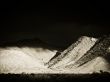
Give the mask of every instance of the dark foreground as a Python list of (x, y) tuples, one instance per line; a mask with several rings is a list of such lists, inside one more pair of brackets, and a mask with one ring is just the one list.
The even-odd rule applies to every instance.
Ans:
[(93, 74), (0, 74), (0, 82), (2, 81), (2, 82), (6, 81), (7, 82), (12, 81), (19, 82), (23, 81), (21, 82), (25, 81), (23, 82), (32, 81), (37, 81), (35, 82), (40, 81), (48, 81), (49, 82), (62, 81), (60, 82), (65, 81), (69, 81), (67, 82), (74, 81), (72, 82), (77, 81), (109, 81), (110, 79), (110, 73), (105, 73), (97, 74), (99, 73), (95, 73)]

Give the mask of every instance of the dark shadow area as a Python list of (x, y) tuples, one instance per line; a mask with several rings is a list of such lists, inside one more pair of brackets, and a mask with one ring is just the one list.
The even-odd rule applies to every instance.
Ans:
[(6, 49), (8, 47), (16, 47), (23, 48), (21, 47), (35, 48), (40, 48), (52, 50), (57, 50), (61, 51), (64, 49), (56, 46), (50, 45), (46, 43), (39, 39), (34, 38), (36, 39), (34, 39), (27, 39), (15, 41), (7, 42), (0, 44), (0, 48), (5, 48)]
[(105, 81), (103, 82), (108, 81), (110, 80), (109, 76), (110, 78), (110, 74), (106, 72), (103, 72), (103, 71), (99, 74), (100, 73), (86, 74), (0, 74), (0, 81), (17, 81), (15, 82), (23, 81), (23, 82), (27, 81), (25, 82), (30, 81), (36, 81), (34, 82), (38, 81), (42, 81), (53, 82), (60, 81), (60, 82), (64, 81), (67, 82), (65, 81), (71, 82), (76, 81), (74, 82), (79, 81)]
[(0, 35), (0, 43), (2, 43), (12, 41), (16, 41), (18, 40), (38, 38), (50, 45), (56, 46), (64, 48), (68, 47), (72, 43), (76, 41), (80, 36), (84, 36), (99, 37), (105, 34), (109, 34), (110, 32), (110, 19), (109, 8), (109, 4), (99, 1), (101, 2), (90, 3), (86, 4), (86, 2), (78, 2), (70, 4), (60, 4), (58, 1), (57, 4), (51, 3), (53, 4), (38, 2), (40, 3), (27, 2), (29, 1), (23, 2), (25, 1), (19, 2), (15, 1), (13, 2), (9, 1), (7, 2), (3, 2), (1, 6), (3, 6), (0, 8), (2, 8), (0, 12), (1, 13), (0, 18), (1, 16)]

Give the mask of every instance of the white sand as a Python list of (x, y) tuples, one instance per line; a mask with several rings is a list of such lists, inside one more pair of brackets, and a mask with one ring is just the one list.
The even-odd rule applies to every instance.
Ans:
[[(82, 41), (68, 53), (67, 54), (60, 62), (55, 65), (55, 68), (53, 65), (52, 69), (48, 68), (43, 64), (47, 62), (56, 54), (57, 50), (52, 50), (52, 51), (48, 49), (39, 48), (25, 47), (20, 48), (18, 47), (12, 47), (0, 48), (0, 73), (23, 73), (21, 72), (28, 73), (60, 73), (87, 73), (100, 72), (100, 70), (101, 70), (105, 71), (110, 72), (110, 65), (106, 59), (102, 57), (98, 57), (79, 67), (73, 67), (72, 69), (64, 68), (67, 65), (72, 64), (85, 54), (95, 43), (97, 40), (98, 39), (87, 37), (83, 37)], [(108, 47), (108, 53), (110, 49)]]
[[(50, 62), (50, 64), (53, 63), (53, 62), (58, 60), (61, 55), (63, 55), (65, 54), (65, 57), (59, 59), (61, 60), (50, 68), (62, 68), (66, 66), (67, 65), (72, 64), (82, 57), (89, 49), (90, 51), (91, 46), (92, 48), (94, 44), (95, 44), (97, 40), (98, 39), (84, 36), (80, 38), (79, 39), (76, 43), (72, 44), (68, 49), (67, 49), (63, 52), (62, 52), (60, 56), (56, 58), (57, 59), (52, 59), (54, 60)], [(73, 45), (75, 44), (75, 46)]]
[(48, 50), (44, 50), (40, 48), (37, 49), (36, 47), (36, 49), (32, 48), (24, 47), (26, 48), (11, 47), (7, 47), (9, 48), (1, 49), (0, 50), (0, 72), (3, 73), (13, 73), (26, 72), (28, 73), (30, 71), (34, 72), (36, 71), (32, 69), (35, 69), (35, 67), (37, 72), (41, 72), (41, 74), (43, 69), (44, 72), (49, 70), (45, 70), (46, 67), (44, 66), (44, 62), (46, 62), (57, 52), (55, 51), (51, 51), (47, 49)]

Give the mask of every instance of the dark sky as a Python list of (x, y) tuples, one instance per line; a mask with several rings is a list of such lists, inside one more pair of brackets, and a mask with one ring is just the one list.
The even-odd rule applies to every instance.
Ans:
[(38, 38), (50, 44), (58, 46), (66, 46), (77, 40), (80, 36), (85, 35), (89, 36), (98, 37), (102, 36), (104, 34), (109, 34), (110, 32), (109, 28), (110, 26), (109, 8), (109, 4), (99, 1), (101, 2), (83, 2), (83, 3), (79, 1), (79, 2), (62, 3), (57, 2), (57, 3), (51, 2), (53, 3), (32, 2), (24, 1), (20, 2), (14, 1), (15, 2), (11, 1), (6, 2), (4, 1), (1, 6), (1, 23), (2, 23), (0, 27), (0, 42), (8, 41), (12, 41), (22, 39)]

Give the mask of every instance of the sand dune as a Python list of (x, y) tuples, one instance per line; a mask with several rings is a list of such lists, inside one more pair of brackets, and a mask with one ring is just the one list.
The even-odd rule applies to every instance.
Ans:
[[(39, 48), (37, 49), (33, 48), (35, 49), (29, 48), (24, 47), (26, 48), (11, 47), (7, 47), (9, 48), (1, 49), (0, 52), (0, 72), (2, 73), (6, 73), (10, 72), (8, 73), (12, 72), (15, 73), (19, 71), (23, 72), (29, 72), (27, 71), (26, 71), (27, 69), (31, 69), (31, 72), (33, 68), (37, 68), (42, 69), (40, 68), (45, 68), (44, 63), (45, 62), (50, 58), (57, 52), (55, 52), (48, 50), (43, 50)], [(34, 50), (40, 50), (38, 51), (34, 52), (36, 51)], [(40, 71), (41, 72), (40, 70), (36, 70), (36, 71)], [(25, 69), (25, 71), (24, 70)]]
[(79, 59), (89, 50), (91, 49), (89, 48), (92, 48), (96, 42), (98, 40), (96, 38), (88, 37), (84, 36), (80, 38), (79, 37), (78, 41), (75, 42), (77, 43), (74, 43), (60, 54), (60, 55), (53, 59), (54, 60), (49, 61), (48, 66), (49, 64), (49, 67), (53, 68), (58, 67), (56, 68), (60, 67), (59, 68), (63, 67), (67, 65), (75, 62)]
[[(110, 72), (110, 62), (105, 58), (109, 57), (110, 49), (109, 45), (110, 43), (110, 38), (105, 39), (101, 41), (102, 42), (106, 42), (102, 45), (98, 39), (90, 37), (83, 36), (75, 43), (74, 43), (68, 48), (55, 57), (57, 50), (52, 50), (48, 48), (36, 47), (27, 47), (29, 46), (21, 47), (17, 47), (19, 46), (13, 47), (8, 47), (8, 46), (3, 48), (2, 46), (0, 49), (0, 73), (36, 73), (59, 73), (57, 74), (66, 73), (90, 73), (103, 71)], [(87, 60), (89, 61), (80, 66), (75, 62), (77, 62), (81, 63), (86, 61)], [(97, 55), (98, 53), (95, 52), (99, 51), (97, 52), (104, 52), (100, 50), (104, 50), (105, 54), (104, 53), (100, 53), (101, 55)], [(93, 56), (91, 55), (95, 53), (96, 53), (96, 55), (94, 58)], [(101, 45), (102, 46), (97, 46), (97, 42), (99, 41), (99, 45)], [(91, 54), (88, 55), (89, 51)], [(90, 52), (92, 51), (93, 53)], [(47, 63), (46, 65), (44, 64)], [(87, 55), (89, 56), (86, 56)]]

